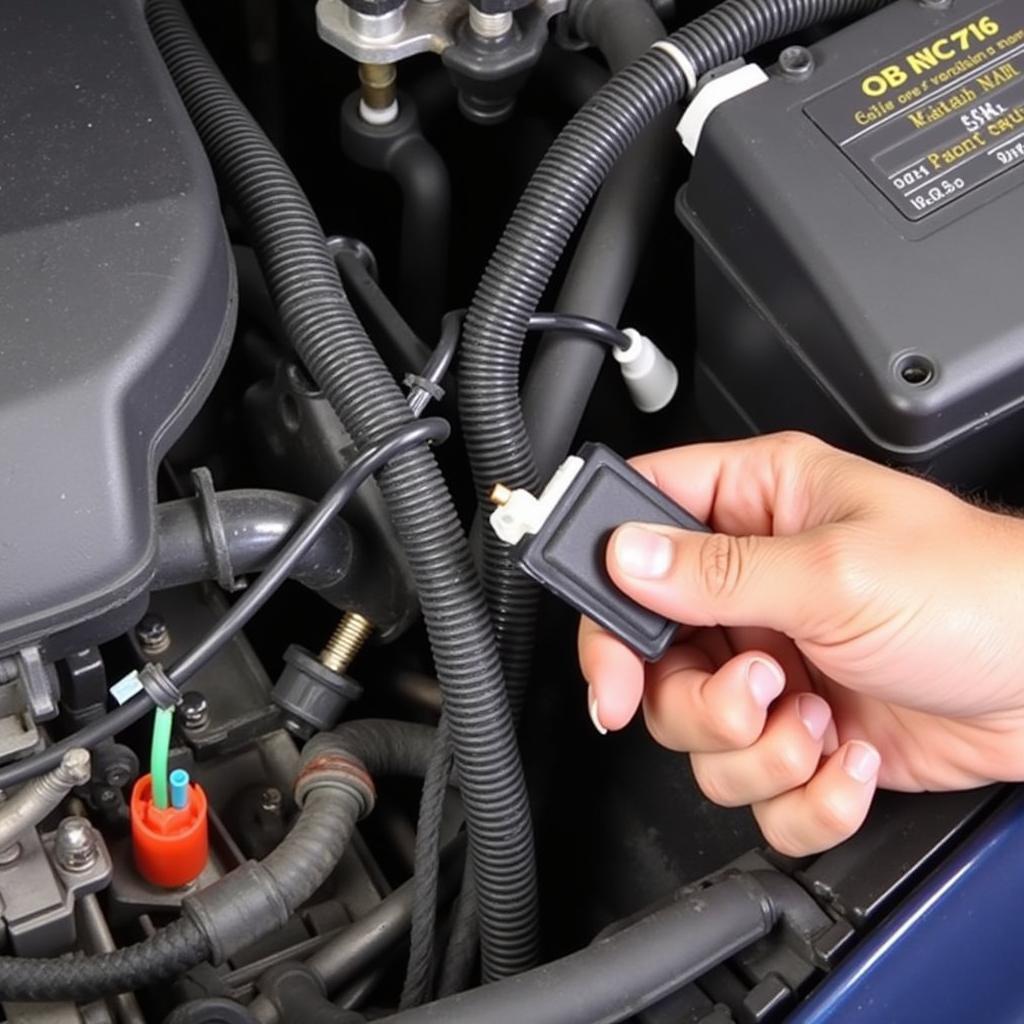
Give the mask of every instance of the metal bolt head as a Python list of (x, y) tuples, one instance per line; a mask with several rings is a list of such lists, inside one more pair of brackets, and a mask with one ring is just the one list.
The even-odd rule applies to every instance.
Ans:
[(160, 655), (169, 649), (171, 641), (170, 632), (163, 618), (155, 613), (147, 613), (136, 627), (136, 637), (145, 655)]
[(785, 76), (792, 79), (801, 80), (810, 76), (815, 68), (815, 60), (810, 50), (801, 46), (791, 46), (786, 48), (780, 53), (778, 61), (779, 66)]
[(54, 846), (54, 855), (59, 866), (65, 870), (75, 872), (87, 870), (95, 864), (99, 855), (98, 844), (92, 828), (88, 821), (82, 817), (72, 816), (64, 819), (59, 823)]
[(262, 811), (271, 814), (276, 814), (280, 813), (283, 803), (283, 797), (281, 791), (275, 787), (266, 787), (260, 794), (259, 806)]
[(919, 6), (930, 9), (937, 10), (944, 10), (949, 9), (952, 5), (953, 0), (918, 0)]
[(70, 786), (76, 786), (83, 785), (88, 782), (91, 776), (91, 754), (86, 748), (72, 748), (63, 755), (57, 772), (62, 782)]
[(207, 700), (200, 691), (187, 691), (182, 697), (178, 710), (186, 730), (197, 730), (205, 727), (209, 720), (209, 710)]
[(0, 867), (6, 867), (16, 862), (19, 858), (21, 854), (21, 846), (19, 842), (14, 844), (0, 851)]

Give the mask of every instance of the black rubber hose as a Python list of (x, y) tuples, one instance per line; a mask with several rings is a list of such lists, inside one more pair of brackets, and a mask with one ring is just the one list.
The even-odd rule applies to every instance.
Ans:
[[(765, 885), (757, 873), (732, 876), (698, 890), (681, 891), (671, 903), (630, 925), (605, 936), (575, 954), (498, 983), (379, 1019), (381, 1024), (584, 1024), (611, 1024), (630, 1018), (666, 997), (771, 932), (782, 912), (773, 896), (780, 886), (796, 884), (764, 875)], [(340, 1014), (333, 1021), (340, 1024), (345, 1020)]]
[(209, 958), (210, 948), (206, 937), (192, 921), (182, 917), (142, 942), (110, 953), (41, 959), (17, 957), (0, 957), (0, 999), (7, 1001), (50, 1001), (61, 1000), (88, 1001), (115, 993), (136, 991), (145, 986), (175, 978)]
[[(179, 919), (143, 942), (116, 952), (81, 957), (42, 959), (0, 956), (0, 999), (38, 1001), (65, 1000), (84, 1001), (119, 992), (131, 991), (179, 976), (210, 957), (213, 950), (209, 936), (190, 914)], [(312, 786), (297, 821), (278, 847), (262, 860), (262, 867), (275, 888), (275, 898), (289, 914), (299, 907), (324, 883), (343, 855), (366, 804), (363, 788), (345, 785), (345, 781)], [(410, 775), (423, 777), (433, 748), (435, 730), (429, 727), (390, 721), (368, 720), (345, 724), (309, 743), (303, 752), (302, 768), (326, 750), (341, 755), (370, 777)], [(248, 920), (246, 938), (255, 941), (277, 926), (274, 921)], [(203, 893), (193, 898), (196, 904), (202, 904)], [(259, 910), (265, 905), (259, 900), (253, 904)]]
[(730, 878), (695, 892), (681, 893), (674, 902), (626, 928), (598, 940), (577, 953), (504, 981), (382, 1019), (382, 1024), (478, 1024), (481, 1020), (491, 1024), (604, 1024), (625, 1020), (674, 992), (772, 931), (780, 912), (766, 890), (749, 875)]
[[(482, 956), (488, 981), (525, 969), (535, 961), (537, 949), (537, 900), (532, 828), (522, 767), (487, 608), (474, 569), (467, 542), (437, 464), (430, 453), (421, 449), (396, 460), (378, 478), (416, 581), (450, 725), (480, 893)], [(383, 433), (412, 417), (405, 398), (386, 370), (349, 305), (314, 213), (289, 169), (227, 85), (176, 0), (148, 0), (147, 16), (157, 43), (216, 170), (230, 190), (248, 226), (288, 337), (358, 446), (368, 446)]]
[[(664, 216), (673, 179), (674, 160), (680, 143), (672, 128), (676, 113), (670, 110), (656, 118), (622, 157), (595, 200), (574, 253), (555, 306), (556, 312), (579, 314), (618, 325), (658, 215)], [(607, 349), (580, 332), (556, 333), (544, 339), (531, 365), (522, 393), (523, 414), (539, 479), (545, 482), (569, 453), (592, 392), (607, 357)], [(614, 72), (622, 69), (666, 33), (649, 0), (575, 0), (569, 11), (576, 34), (596, 47)]]
[(443, 311), (447, 287), (448, 253), (451, 223), (451, 184), (449, 172), (442, 156), (422, 133), (416, 105), (410, 97), (400, 93), (398, 97), (398, 114), (391, 122), (379, 125), (370, 124), (360, 117), (360, 98), (358, 92), (345, 99), (341, 114), (341, 137), (343, 152), (359, 165), (384, 172), (393, 179), (401, 195), (399, 282), (400, 305), (407, 320), (421, 336), (429, 337), (436, 329)]
[[(865, 12), (880, 6), (884, 0), (726, 0), (669, 37), (679, 60), (663, 49), (653, 47), (618, 73), (575, 115), (547, 152), (523, 194), (489, 262), (466, 317), (460, 371), (460, 412), (481, 508), (489, 511), (488, 496), (495, 482), (536, 491), (541, 482), (519, 400), (520, 356), (529, 321), (575, 228), (616, 162), (658, 116), (685, 97), (690, 84), (681, 64), (686, 63), (696, 77), (767, 42), (830, 18)], [(509, 549), (489, 530), (484, 530), (484, 584), (513, 701), (528, 677), (537, 597), (535, 585), (514, 566)]]
[[(315, 503), (308, 498), (284, 492), (264, 489), (241, 489), (217, 492), (215, 496), (217, 515), (222, 524), (226, 543), (225, 554), (233, 575), (240, 576), (260, 572), (286, 539), (312, 511)], [(158, 545), (155, 574), (149, 588), (156, 591), (218, 578), (218, 567), (201, 498), (185, 498), (157, 505), (157, 529)], [(346, 608), (352, 596), (346, 583), (351, 577), (356, 554), (351, 530), (343, 520), (335, 519), (291, 570), (291, 578)]]
[(399, 273), (400, 287), (409, 320), (423, 335), (435, 329), (445, 307), (451, 210), (451, 185), (447, 168), (439, 153), (422, 134), (413, 134), (390, 154), (389, 169), (402, 194), (401, 252)]

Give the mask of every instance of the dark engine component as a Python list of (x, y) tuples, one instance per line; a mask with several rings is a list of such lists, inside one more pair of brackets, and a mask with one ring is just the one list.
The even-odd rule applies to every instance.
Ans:
[[(0, 305), (2, 313), (0, 396), (0, 463), (3, 467), (3, 543), (0, 549), (0, 649), (16, 648), (110, 611), (143, 591), (153, 571), (155, 474), (158, 461), (195, 412), (225, 360), (235, 320), (235, 281), (216, 191), (205, 156), (150, 37), (138, 3), (110, 0), (86, 5), (67, 0), (5, 3), (0, 33), (5, 58), (0, 62)], [(91, 639), (102, 639), (125, 628), (123, 622), (97, 626)]]
[(896, 3), (811, 47), (809, 62), (775, 72), (767, 82), (713, 111), (701, 135), (689, 184), (679, 198), (678, 211), (698, 242), (698, 397), (703, 417), (727, 433), (799, 427), (898, 463), (912, 463), (955, 481), (974, 484), (1015, 454), (1024, 403), (1024, 323), (1019, 298), (1024, 198), (1024, 13), (1018, 4), (971, 2), (949, 5)]

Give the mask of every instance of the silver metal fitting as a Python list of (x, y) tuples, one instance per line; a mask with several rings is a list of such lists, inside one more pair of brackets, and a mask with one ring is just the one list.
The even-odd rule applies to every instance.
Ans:
[(0, 850), (6, 850), (26, 831), (36, 826), (48, 815), (69, 795), (73, 788), (88, 782), (91, 774), (91, 758), (87, 749), (73, 748), (65, 753), (59, 765), (50, 772), (31, 780), (0, 806)]
[(60, 823), (54, 841), (54, 856), (59, 866), (67, 871), (74, 872), (86, 871), (94, 866), (99, 856), (99, 845), (94, 831), (91, 825), (85, 818), (74, 816), (63, 819)]
[[(406, 0), (397, 10), (381, 15), (367, 15), (352, 11), (343, 0), (317, 0), (316, 11), (318, 34), (322, 40), (359, 63), (378, 64), (394, 63), (423, 52), (441, 53), (456, 43), (456, 31), (461, 21), (468, 17), (472, 28), (480, 37), (493, 38), (503, 36), (511, 27), (512, 15), (503, 13), (491, 15), (477, 11), (465, 0)], [(533, 7), (545, 21), (565, 11), (568, 0), (534, 0)]]
[(478, 36), (485, 39), (491, 39), (500, 38), (513, 29), (514, 19), (511, 11), (492, 13), (486, 13), (471, 4), (469, 8), (469, 24), (472, 31)]

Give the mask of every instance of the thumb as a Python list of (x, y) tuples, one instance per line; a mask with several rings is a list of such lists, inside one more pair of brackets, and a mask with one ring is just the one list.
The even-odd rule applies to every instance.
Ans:
[(655, 525), (627, 524), (614, 531), (607, 552), (607, 568), (613, 580), (622, 591), (642, 605), (670, 619), (693, 626), (754, 626), (771, 628), (797, 638), (806, 636), (813, 623), (821, 620), (823, 609), (820, 565), (816, 570), (812, 539), (807, 534), (776, 537), (748, 536), (741, 537), (684, 530)]

